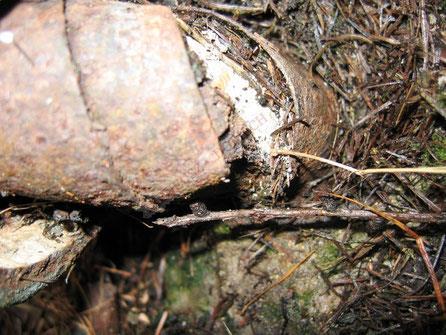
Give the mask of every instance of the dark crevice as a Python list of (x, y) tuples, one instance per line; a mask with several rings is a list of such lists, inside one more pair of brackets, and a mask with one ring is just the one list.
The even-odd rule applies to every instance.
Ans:
[(1, 19), (9, 14), (12, 10), (20, 1), (16, 0), (2, 0), (0, 3), (0, 19)]
[(66, 41), (67, 49), (68, 47), (70, 61), (73, 67), (76, 74), (76, 78), (77, 84), (82, 102), (87, 114), (89, 120), (93, 123), (94, 121), (87, 103), (86, 95), (83, 89), (81, 74), (79, 67), (75, 59), (71, 43), (70, 43), (68, 22), (67, 15), (67, 1), (65, 0), (63, 2), (64, 27), (64, 32)]

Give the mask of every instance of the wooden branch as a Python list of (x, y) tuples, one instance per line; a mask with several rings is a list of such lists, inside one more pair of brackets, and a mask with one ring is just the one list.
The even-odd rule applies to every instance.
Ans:
[[(332, 218), (347, 219), (370, 220), (381, 220), (379, 216), (369, 211), (363, 210), (344, 210), (330, 211), (322, 209), (243, 209), (239, 210), (233, 210), (213, 212), (208, 212), (207, 215), (199, 216), (192, 214), (179, 217), (175, 216), (158, 219), (153, 223), (169, 227), (188, 226), (192, 224), (215, 221), (237, 220), (237, 225), (256, 224), (261, 224), (269, 220), (286, 219), (293, 219), (297, 220), (291, 224), (296, 225), (301, 225), (323, 221)], [(446, 223), (446, 213), (435, 214), (429, 213), (405, 213), (387, 212), (388, 215), (402, 221), (414, 221), (422, 223)]]

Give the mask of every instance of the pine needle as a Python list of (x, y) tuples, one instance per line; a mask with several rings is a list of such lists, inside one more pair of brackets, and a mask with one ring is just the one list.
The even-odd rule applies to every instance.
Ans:
[(436, 275), (428, 254), (425, 248), (424, 241), (417, 233), (405, 225), (405, 224), (384, 212), (377, 209), (373, 207), (363, 203), (359, 201), (339, 194), (329, 193), (329, 195), (354, 203), (369, 210), (385, 219), (399, 227), (402, 230), (409, 236), (415, 239), (419, 251), (422, 257), (431, 278), (432, 283), (439, 307), (443, 314), (446, 315), (446, 307), (440, 284)]

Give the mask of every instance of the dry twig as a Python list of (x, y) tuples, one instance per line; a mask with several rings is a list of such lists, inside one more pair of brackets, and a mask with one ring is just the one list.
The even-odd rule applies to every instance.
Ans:
[[(153, 224), (169, 227), (185, 227), (193, 224), (214, 221), (219, 221), (234, 220), (236, 225), (255, 224), (260, 224), (270, 220), (287, 219), (295, 219), (290, 225), (303, 225), (322, 221), (329, 218), (353, 219), (368, 220), (375, 220), (379, 219), (379, 215), (370, 211), (358, 210), (344, 210), (330, 211), (322, 209), (243, 209), (239, 210), (230, 210), (226, 211), (210, 212), (205, 216), (200, 217), (193, 214), (178, 217), (174, 216), (166, 218), (159, 218)], [(393, 218), (408, 221), (414, 221), (426, 223), (440, 223), (446, 221), (446, 217), (444, 213), (437, 214), (427, 213), (399, 213), (393, 212), (387, 214)]]
[(164, 311), (160, 319), (155, 332), (155, 335), (160, 335), (161, 333), (168, 316), (168, 311)]

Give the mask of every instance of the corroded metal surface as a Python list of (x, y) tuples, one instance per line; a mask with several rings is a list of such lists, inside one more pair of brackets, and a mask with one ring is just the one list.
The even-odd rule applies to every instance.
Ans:
[(0, 189), (33, 197), (101, 204), (124, 205), (144, 209), (155, 210), (158, 202), (179, 197), (219, 181), (227, 171), (218, 143), (194, 80), (182, 39), (170, 10), (159, 6), (141, 6), (128, 3), (97, 1), (67, 1), (65, 9), (61, 1), (52, 0), (40, 3), (21, 3), (0, 22), (0, 30), (14, 33), (14, 43), (0, 45), (0, 160)]

